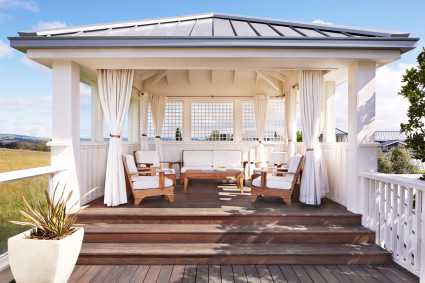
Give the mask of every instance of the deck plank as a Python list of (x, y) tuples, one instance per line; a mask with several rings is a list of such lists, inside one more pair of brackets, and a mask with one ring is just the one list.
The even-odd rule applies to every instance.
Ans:
[(237, 283), (246, 283), (247, 281), (247, 279), (243, 265), (232, 265), (233, 272), (234, 278), (234, 282)]
[[(292, 265), (279, 265), (280, 268), (288, 283), (296, 283), (300, 282), (300, 280), (295, 271), (291, 266)], [(302, 268), (301, 265), (300, 267)], [(303, 280), (302, 282), (304, 282)]]
[(91, 265), (77, 265), (74, 269), (74, 270), (70, 277), (68, 282), (72, 283), (77, 282), (78, 282), (79, 278), (80, 278), (90, 269)]
[(132, 278), (131, 279), (130, 283), (138, 283), (143, 282), (143, 281), (145, 278), (150, 266), (148, 265), (139, 265)]
[(326, 283), (326, 281), (320, 274), (314, 266), (315, 265), (302, 265), (302, 266), (308, 274), (313, 281), (313, 282), (318, 283)]
[(208, 276), (209, 272), (208, 269), (208, 265), (199, 265), (197, 266), (196, 275), (196, 283), (208, 283)]
[[(335, 283), (344, 282), (337, 279), (328, 267), (324, 265), (315, 265), (316, 270), (317, 270), (328, 283)], [(350, 281), (345, 281), (348, 282)]]
[(195, 283), (196, 281), (196, 272), (197, 266), (195, 265), (186, 265), (184, 274), (183, 283)]
[(355, 283), (362, 283), (366, 282), (348, 265), (337, 265), (340, 270), (352, 281)]
[(245, 273), (247, 278), (247, 282), (250, 283), (261, 283), (259, 276), (259, 275), (255, 266), (256, 265), (244, 265)]
[(231, 283), (235, 282), (234, 276), (233, 269), (231, 265), (221, 265), (221, 277), (222, 283)]
[(117, 281), (117, 283), (125, 283), (130, 282), (135, 273), (138, 268), (138, 266), (136, 265), (127, 265), (125, 269)]
[(119, 266), (114, 266), (114, 267), (108, 275), (106, 279), (103, 281), (106, 283), (115, 283), (119, 278), (125, 269), (126, 266), (124, 265), (117, 265)]
[(278, 282), (287, 283), (287, 281), (285, 277), (280, 269), (278, 265), (267, 265), (269, 271), (271, 275), (274, 282)]
[(170, 282), (171, 275), (173, 270), (173, 265), (164, 265), (162, 266), (157, 279), (156, 282), (159, 283), (166, 283)]
[(220, 265), (209, 265), (208, 268), (209, 268), (208, 273), (208, 282), (213, 283), (221, 283), (221, 274)]
[(383, 274), (376, 270), (373, 266), (369, 265), (361, 265), (362, 268), (376, 279), (378, 282), (383, 283), (388, 283), (389, 279), (384, 276)]
[(185, 267), (184, 265), (174, 265), (173, 267), (173, 271), (172, 271), (170, 279), (170, 283), (181, 283), (183, 280), (184, 275)]
[(102, 268), (103, 267), (98, 265), (94, 265), (90, 267), (90, 268), (83, 276), (78, 279), (78, 283), (87, 283), (91, 282), (91, 281)]
[(387, 265), (380, 265), (375, 267), (376, 271), (377, 270), (390, 280), (394, 282), (414, 282), (409, 278), (405, 276), (400, 276), (395, 272), (392, 270), (391, 266)]
[(361, 266), (357, 265), (351, 265), (350, 268), (366, 282), (369, 283), (378, 283), (378, 281), (370, 274), (364, 270)]
[(256, 265), (256, 267), (261, 283), (272, 283), (274, 282), (269, 270), (267, 266), (268, 265)]
[(95, 283), (100, 282), (98, 283), (103, 283), (114, 268), (116, 266), (110, 265), (106, 265), (102, 267), (102, 268), (96, 275), (92, 280), (91, 282)]
[(149, 283), (156, 282), (158, 277), (161, 270), (161, 265), (151, 265), (149, 269), (143, 282)]

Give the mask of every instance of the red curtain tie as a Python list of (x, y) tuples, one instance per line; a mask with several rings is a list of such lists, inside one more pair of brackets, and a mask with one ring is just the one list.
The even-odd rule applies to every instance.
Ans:
[(110, 137), (113, 138), (120, 138), (120, 135), (114, 135), (110, 134)]

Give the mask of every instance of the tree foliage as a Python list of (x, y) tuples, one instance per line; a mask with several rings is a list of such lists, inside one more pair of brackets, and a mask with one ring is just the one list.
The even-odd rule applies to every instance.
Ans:
[[(404, 124), (401, 124), (401, 131), (406, 132), (407, 136), (406, 142), (408, 147), (414, 150), (414, 157), (425, 163), (425, 47), (417, 58), (418, 66), (415, 68), (408, 69), (403, 77), (402, 83), (406, 83), (398, 94), (405, 97), (409, 100), (410, 105), (407, 114), (408, 118), (408, 122)], [(423, 174), (420, 179), (425, 180), (425, 174)]]
[(382, 153), (382, 151), (378, 151), (378, 172), (389, 174), (419, 174), (419, 169), (415, 165), (411, 163), (412, 157), (406, 148), (402, 146), (392, 148), (388, 153)]
[(303, 142), (303, 135), (301, 131), (297, 131), (296, 134), (296, 138), (297, 142)]

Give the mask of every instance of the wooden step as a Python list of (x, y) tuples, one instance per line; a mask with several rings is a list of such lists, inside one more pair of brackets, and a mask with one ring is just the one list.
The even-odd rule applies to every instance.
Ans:
[(231, 223), (256, 225), (271, 224), (282, 224), (289, 225), (293, 224), (304, 225), (361, 225), (361, 214), (345, 213), (344, 214), (338, 213), (333, 214), (331, 213), (289, 213), (285, 214), (280, 211), (275, 211), (271, 209), (267, 210), (243, 211), (223, 211), (219, 209), (190, 209), (186, 208), (172, 209), (151, 209), (129, 208), (91, 208), (82, 211), (78, 217), (77, 223), (98, 223), (121, 224), (222, 224), (227, 224)]
[(302, 264), (389, 264), (392, 260), (390, 253), (373, 244), (338, 244), (290, 243), (283, 244), (269, 243), (242, 244), (238, 243), (159, 243), (155, 244), (149, 243), (84, 243), (77, 264), (204, 264)]
[(218, 243), (326, 243), (373, 243), (375, 240), (375, 233), (359, 225), (281, 225), (277, 224), (249, 225), (232, 224), (228, 225), (224, 224), (99, 224), (86, 226), (85, 231), (84, 242), (89, 243), (115, 243)]

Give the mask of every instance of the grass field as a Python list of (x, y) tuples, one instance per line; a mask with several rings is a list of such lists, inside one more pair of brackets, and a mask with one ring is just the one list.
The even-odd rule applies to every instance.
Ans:
[[(47, 175), (42, 177), (32, 178), (0, 185), (0, 254), (7, 252), (7, 239), (11, 236), (19, 233), (29, 228), (8, 223), (9, 220), (23, 220), (18, 210), (24, 206), (21, 196), (22, 193), (31, 203), (40, 200), (44, 200), (44, 192), (47, 188), (48, 179)], [(25, 151), (17, 150), (0, 150), (0, 173), (31, 168), (46, 166), (50, 165), (50, 152)]]

